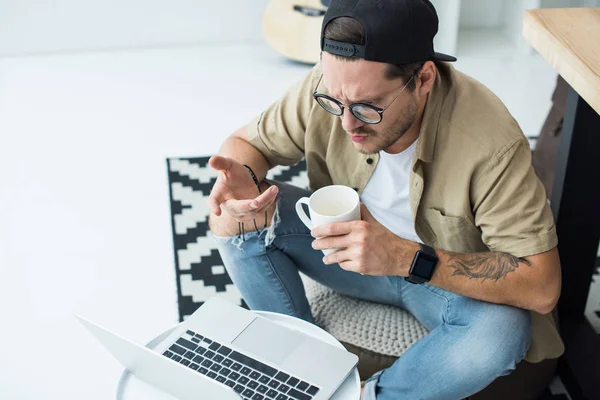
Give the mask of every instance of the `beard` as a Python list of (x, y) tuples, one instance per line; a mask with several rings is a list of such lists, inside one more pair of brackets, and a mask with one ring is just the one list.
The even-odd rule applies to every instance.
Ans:
[(376, 142), (373, 148), (368, 148), (365, 146), (357, 150), (364, 154), (376, 154), (388, 148), (394, 144), (405, 135), (408, 130), (412, 127), (417, 117), (418, 106), (416, 101), (409, 103), (395, 120), (384, 128), (378, 131), (372, 128), (368, 125), (363, 126), (351, 132), (353, 134), (367, 135), (369, 140), (375, 140)]

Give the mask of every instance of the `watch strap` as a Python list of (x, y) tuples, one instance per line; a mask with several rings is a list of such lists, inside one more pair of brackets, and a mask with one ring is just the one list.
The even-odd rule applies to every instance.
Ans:
[(423, 243), (419, 243), (420, 246), (422, 251), (427, 254), (433, 257), (436, 257), (437, 259), (437, 255), (434, 249), (431, 247)]

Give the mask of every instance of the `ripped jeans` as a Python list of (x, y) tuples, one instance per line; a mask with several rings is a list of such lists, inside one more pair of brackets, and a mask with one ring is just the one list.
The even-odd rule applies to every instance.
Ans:
[(261, 231), (246, 232), (244, 242), (236, 236), (228, 238), (215, 237), (225, 266), (232, 280), (251, 309), (282, 313), (313, 322), (299, 271), (340, 293), (356, 298), (403, 308), (413, 314), (429, 331), (425, 337), (413, 345), (390, 367), (374, 374), (365, 384), (364, 399), (370, 400), (463, 399), (480, 391), (501, 375), (509, 374), (524, 357), (531, 342), (530, 312), (521, 309), (474, 300), (427, 284), (417, 285), (406, 282), (402, 277), (391, 276), (387, 277), (362, 275), (344, 270), (337, 265), (326, 265), (322, 263), (323, 253), (312, 249), (310, 232), (298, 218), (295, 209), (295, 203), (301, 197), (310, 196), (310, 192), (285, 183), (273, 182), (280, 190), (277, 207), (271, 226)]

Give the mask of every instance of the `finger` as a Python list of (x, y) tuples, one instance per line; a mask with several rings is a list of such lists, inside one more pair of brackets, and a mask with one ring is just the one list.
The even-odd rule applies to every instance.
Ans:
[(272, 203), (273, 200), (277, 198), (278, 190), (277, 186), (271, 186), (264, 192), (257, 197), (249, 203), (250, 210), (258, 210), (264, 208), (266, 204)]
[(317, 239), (312, 242), (313, 249), (317, 250), (340, 249), (344, 249), (350, 246), (348, 235), (341, 236), (328, 236)]
[(270, 201), (264, 204), (258, 209), (254, 210), (254, 213), (258, 216), (259, 216), (268, 211), (273, 205), (277, 200), (277, 198), (275, 195)]
[(207, 205), (209, 209), (209, 211), (216, 215), (216, 216), (220, 216), (221, 214), (221, 210), (220, 205), (223, 201), (222, 196), (220, 195), (216, 192), (211, 192), (208, 199), (207, 200)]
[(340, 249), (328, 255), (323, 258), (323, 263), (327, 265), (338, 264), (344, 264), (344, 270), (351, 266), (355, 264), (352, 259), (351, 252), (347, 249)]
[(255, 219), (256, 215), (254, 214), (250, 214), (237, 212), (234, 210), (229, 209), (225, 202), (220, 205), (221, 210), (229, 215), (234, 219), (239, 222), (249, 222)]
[(325, 224), (317, 227), (312, 230), (311, 233), (312, 237), (320, 238), (328, 236), (332, 236), (347, 235), (352, 231), (352, 227), (355, 221), (348, 222), (341, 222)]
[(350, 272), (354, 272), (361, 275), (369, 275), (365, 272), (359, 272), (358, 265), (353, 261), (347, 260), (349, 261), (345, 261), (338, 263), (342, 269), (343, 269)]
[(221, 209), (218, 204), (217, 201), (212, 198), (208, 197), (210, 198), (207, 201), (207, 205), (211, 213), (217, 216), (220, 216), (221, 214)]
[(237, 200), (231, 199), (226, 201), (221, 204), (221, 208), (226, 210), (229, 214), (236, 218), (253, 219), (257, 213), (257, 209), (251, 208), (250, 205), (254, 200)]
[(225, 157), (219, 156), (214, 156), (209, 159), (209, 166), (215, 170), (218, 171), (224, 172), (231, 168), (232, 164), (233, 164), (231, 159)]

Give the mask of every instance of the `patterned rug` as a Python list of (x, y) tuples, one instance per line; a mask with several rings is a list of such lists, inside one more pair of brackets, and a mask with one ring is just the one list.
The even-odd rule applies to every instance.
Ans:
[[(218, 174), (208, 166), (208, 156), (198, 158), (171, 158), (167, 160), (170, 194), (172, 225), (180, 321), (191, 314), (210, 297), (217, 295), (245, 307), (245, 303), (226, 272), (214, 241), (207, 236), (209, 211), (206, 202)], [(267, 178), (289, 183), (304, 188), (308, 187), (305, 161), (291, 167), (277, 167), (268, 172)]]
[[(174, 247), (180, 321), (184, 320), (209, 298), (216, 295), (221, 296), (242, 306), (246, 306), (240, 294), (232, 283), (224, 267), (214, 242), (207, 236), (209, 211), (205, 203), (218, 174), (207, 165), (209, 157), (197, 158), (171, 158), (167, 160), (170, 196), (173, 241)], [(266, 178), (290, 183), (305, 188), (309, 187), (305, 163), (302, 162), (292, 167), (276, 167), (269, 172)], [(599, 258), (588, 301), (586, 315), (599, 334), (600, 332), (600, 258)], [(570, 399), (558, 377), (548, 390), (547, 398), (553, 400)]]

